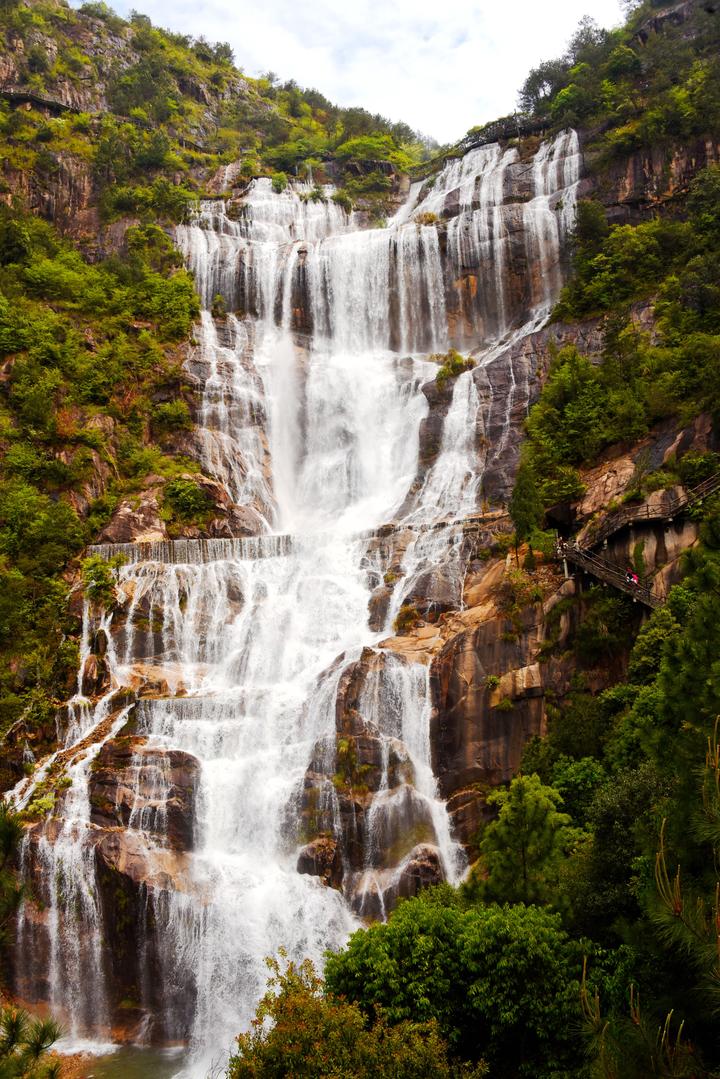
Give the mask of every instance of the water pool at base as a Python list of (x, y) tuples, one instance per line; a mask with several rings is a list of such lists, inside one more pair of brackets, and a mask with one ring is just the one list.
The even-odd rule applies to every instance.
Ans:
[(170, 1079), (182, 1069), (184, 1052), (176, 1050), (146, 1049), (135, 1047), (123, 1047), (114, 1052), (88, 1062), (86, 1069), (82, 1067), (77, 1074), (84, 1079)]

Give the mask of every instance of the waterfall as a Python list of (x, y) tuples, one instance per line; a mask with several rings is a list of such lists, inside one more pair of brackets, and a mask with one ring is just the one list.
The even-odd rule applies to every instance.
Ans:
[[(176, 235), (205, 307), (186, 366), (200, 389), (194, 446), (203, 471), (221, 483), (252, 536), (97, 546), (100, 556), (123, 555), (113, 614), (84, 609), (79, 690), (64, 712), (60, 750), (11, 795), (27, 806), (40, 778), (65, 776), (53, 812), (28, 830), (23, 849), (24, 874), (41, 885), (42, 909), (26, 900), (19, 919), (16, 986), (26, 999), (45, 999), (64, 1020), (73, 1038), (110, 1039), (124, 1006), (128, 1038), (188, 1046), (183, 1075), (198, 1077), (229, 1052), (234, 1034), (248, 1025), (265, 982), (264, 958), (282, 946), (294, 960), (308, 955), (321, 966), (324, 949), (340, 946), (364, 916), (381, 916), (425, 879), (459, 881), (466, 864), (432, 774), (429, 668), (383, 646), (402, 602), (461, 608), (467, 550), (458, 520), (479, 510), (488, 444), (488, 399), (495, 409), (493, 372), (513, 343), (545, 319), (561, 284), (563, 244), (571, 224), (581, 165), (576, 135), (565, 131), (526, 162), (514, 148), (483, 147), (449, 163), (432, 181), (413, 184), (406, 203), (383, 228), (365, 229), (333, 199), (333, 189), (295, 183), (278, 193), (267, 178), (253, 181), (240, 201), (206, 201)], [(441, 432), (432, 462), (421, 466), (420, 431), (430, 416), (437, 365), (430, 355), (452, 347), (472, 347), (476, 366), (456, 378), (442, 397)], [(370, 611), (391, 565), (401, 569), (386, 608)], [(517, 387), (512, 361), (500, 443), (506, 438)], [(221, 318), (210, 314), (217, 295), (230, 313)], [(118, 904), (131, 913), (117, 930)]]

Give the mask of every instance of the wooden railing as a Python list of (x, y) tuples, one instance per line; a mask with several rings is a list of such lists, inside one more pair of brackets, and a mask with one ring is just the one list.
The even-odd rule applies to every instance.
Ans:
[(589, 548), (596, 547), (611, 535), (626, 526), (647, 521), (664, 519), (670, 521), (678, 514), (720, 488), (720, 471), (693, 488), (658, 505), (624, 506), (605, 517), (595, 528), (591, 529), (584, 539), (584, 547)]
[(629, 595), (635, 600), (652, 609), (662, 606), (663, 599), (652, 592), (644, 580), (639, 580), (636, 585), (618, 564), (597, 555), (592, 552), (569, 543), (559, 543), (557, 550), (558, 557), (580, 568), (600, 580)]

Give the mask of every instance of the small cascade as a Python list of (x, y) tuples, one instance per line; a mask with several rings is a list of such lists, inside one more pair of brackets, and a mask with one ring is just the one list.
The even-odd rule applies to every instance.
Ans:
[(442, 877), (452, 882), (458, 881), (466, 864), (464, 854), (452, 839), (445, 805), (438, 799), (431, 761), (429, 712), (431, 708), (427, 666), (407, 663), (393, 653), (384, 653), (384, 663), (366, 678), (358, 704), (358, 712), (375, 725), (380, 743), (381, 770), (378, 784), (365, 814), (364, 865), (353, 884), (359, 913), (364, 916), (385, 917), (399, 898), (408, 895), (409, 872), (422, 862), (434, 872), (438, 866)]
[(532, 163), (533, 196), (523, 207), (523, 221), (527, 239), (529, 263), (535, 267), (535, 306), (541, 315), (548, 315), (562, 285), (561, 244), (574, 220), (576, 197), (580, 174), (580, 154), (577, 132), (562, 132), (554, 142), (541, 145)]
[(96, 741), (69, 758), (65, 772), (70, 787), (62, 798), (62, 819), (49, 821), (46, 827), (27, 832), (21, 850), (21, 873), (35, 880), (42, 890), (37, 897), (43, 908), (49, 946), (47, 951), (38, 936), (29, 905), (25, 903), (21, 908), (17, 926), (17, 955), (22, 970), (33, 971), (39, 955), (46, 954), (45, 998), (55, 1013), (62, 1017), (69, 1036), (74, 1039), (93, 1031), (108, 1036), (112, 1020), (105, 969), (99, 959), (103, 951), (104, 917), (96, 888), (94, 830), (91, 822), (90, 779), (92, 766), (104, 744), (113, 738), (125, 725), (130, 705), (113, 712), (113, 692), (100, 699), (93, 715), (93, 725), (99, 735)]
[[(282, 946), (294, 960), (308, 955), (321, 966), (324, 949), (341, 946), (361, 916), (384, 917), (398, 899), (435, 880), (459, 881), (466, 864), (432, 774), (430, 670), (383, 647), (402, 603), (424, 612), (461, 609), (468, 553), (461, 518), (478, 513), (488, 462), (505, 453), (514, 415), (529, 395), (529, 382), (508, 351), (546, 318), (561, 285), (563, 243), (572, 224), (580, 166), (577, 137), (568, 131), (541, 147), (532, 163), (494, 144), (452, 161), (432, 180), (412, 185), (407, 202), (383, 228), (365, 229), (334, 200), (332, 188), (293, 183), (279, 193), (267, 178), (253, 181), (240, 199), (206, 201), (176, 235), (205, 307), (187, 369), (200, 387), (196, 447), (203, 470), (225, 487), (238, 523), (225, 538), (97, 545), (95, 554), (122, 557), (112, 615), (85, 608), (78, 692), (58, 721), (63, 747), (13, 794), (17, 805), (27, 805), (39, 780), (65, 770), (54, 811), (26, 832), (23, 868), (45, 907), (24, 903), (18, 930), (15, 982), (24, 999), (48, 1002), (75, 1037), (108, 1037), (123, 1016), (125, 1038), (187, 1046), (183, 1075), (198, 1079), (226, 1056), (238, 1031), (248, 1025), (266, 980), (265, 957)], [(471, 347), (476, 365), (439, 390), (432, 352)], [(212, 318), (218, 294), (230, 313)]]
[(417, 507), (409, 520), (441, 520), (459, 519), (477, 510), (482, 468), (478, 468), (483, 432), (477, 421), (480, 405), (476, 380), (471, 370), (458, 376), (454, 384), (451, 403), (444, 421), (441, 445), (437, 460), (429, 473), (417, 498)]
[(247, 327), (230, 314), (222, 325), (224, 341), (220, 337), (220, 326), (213, 321), (210, 311), (203, 311), (201, 318), (198, 343), (188, 366), (203, 385), (202, 400), (195, 433), (200, 449), (200, 463), (207, 474), (218, 479), (236, 504), (252, 508), (259, 516), (265, 528), (270, 529), (274, 521), (274, 500), (271, 488), (269, 456), (265, 434), (266, 418), (263, 388), (251, 359), (251, 348)]

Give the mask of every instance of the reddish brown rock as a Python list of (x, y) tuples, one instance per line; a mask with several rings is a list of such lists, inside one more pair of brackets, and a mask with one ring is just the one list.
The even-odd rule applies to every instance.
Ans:
[(419, 845), (413, 850), (411, 855), (403, 866), (397, 886), (397, 898), (411, 898), (424, 888), (439, 883), (446, 879), (438, 849), (429, 845)]
[(298, 873), (312, 875), (319, 877), (323, 884), (336, 888), (340, 888), (342, 884), (343, 874), (342, 858), (336, 840), (329, 836), (320, 836), (313, 840), (302, 848), (298, 856), (297, 869)]
[(90, 786), (91, 820), (100, 827), (118, 827), (139, 829), (160, 845), (179, 851), (192, 849), (194, 840), (195, 796), (199, 774), (199, 763), (192, 755), (178, 750), (164, 750), (146, 746), (143, 739), (124, 737), (105, 743), (94, 763)]
[(90, 698), (102, 695), (110, 686), (110, 672), (107, 660), (104, 655), (90, 654), (84, 662), (81, 679), (81, 691), (84, 696)]

